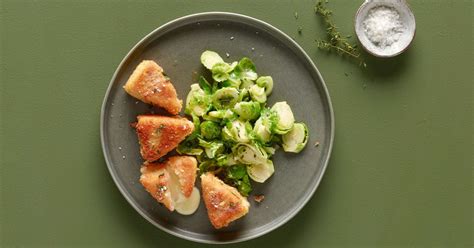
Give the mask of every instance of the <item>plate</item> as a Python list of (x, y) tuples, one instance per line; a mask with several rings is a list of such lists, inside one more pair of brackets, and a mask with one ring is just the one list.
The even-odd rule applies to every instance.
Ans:
[[(270, 25), (254, 18), (234, 13), (209, 12), (190, 15), (176, 19), (154, 30), (135, 45), (119, 65), (111, 80), (102, 105), (100, 128), (102, 148), (109, 171), (118, 188), (125, 198), (138, 213), (151, 223), (162, 230), (178, 237), (193, 241), (207, 243), (231, 243), (252, 239), (274, 230), (295, 216), (313, 195), (322, 178), (330, 156), (334, 134), (334, 117), (329, 95), (323, 80), (315, 65), (299, 45), (281, 31)], [(202, 200), (196, 213), (190, 216), (182, 216), (175, 212), (170, 212), (154, 200), (144, 189), (138, 181), (140, 176), (140, 167), (143, 162), (139, 152), (139, 147), (135, 131), (129, 124), (136, 121), (136, 115), (157, 111), (149, 106), (129, 96), (122, 88), (134, 69), (142, 60), (151, 59), (157, 62), (171, 79), (177, 91), (179, 98), (185, 100), (191, 84), (197, 80), (197, 76), (206, 73), (200, 62), (200, 54), (207, 49), (218, 52), (227, 61), (235, 61), (246, 55), (254, 62), (260, 75), (271, 75), (274, 80), (274, 89), (268, 100), (269, 106), (278, 101), (287, 101), (293, 110), (296, 120), (305, 122), (308, 126), (310, 135), (307, 147), (299, 154), (289, 154), (279, 150), (274, 157), (275, 174), (263, 184), (253, 183), (254, 189), (249, 199), (251, 206), (248, 215), (232, 223), (226, 228), (215, 230), (209, 222), (206, 209)], [(257, 203), (252, 199), (252, 194), (265, 194), (265, 200), (261, 203)], [(320, 146), (313, 146), (318, 141)], [(195, 184), (200, 185), (199, 178)]]

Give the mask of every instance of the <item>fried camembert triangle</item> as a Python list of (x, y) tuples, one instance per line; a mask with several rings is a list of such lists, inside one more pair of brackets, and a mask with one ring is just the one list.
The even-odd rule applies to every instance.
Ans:
[(153, 115), (139, 115), (137, 118), (137, 122), (135, 126), (139, 141), (140, 147), (140, 152), (143, 158), (147, 161), (152, 162), (157, 160), (178, 146), (179, 143), (184, 140), (187, 136), (193, 132), (194, 128), (193, 123), (185, 118), (177, 117), (172, 117)]
[(207, 209), (209, 218), (212, 225), (217, 229), (228, 226), (231, 222), (240, 218), (247, 214), (249, 209), (249, 203), (246, 198), (241, 195), (235, 188), (228, 185), (218, 178), (213, 174), (208, 172), (202, 175), (201, 176), (202, 193), (205, 205)]
[(177, 210), (179, 213), (186, 214), (192, 214), (198, 207), (200, 198), (199, 193), (194, 186), (196, 178), (197, 166), (197, 162), (195, 158), (190, 156), (174, 156), (162, 163), (155, 163), (145, 162), (141, 168), (141, 173), (140, 182), (146, 190), (155, 199), (171, 211)]
[(163, 74), (163, 70), (156, 62), (149, 60), (143, 60), (136, 68), (124, 86), (125, 91), (132, 96), (146, 103), (166, 109), (170, 114), (176, 115), (181, 111), (182, 105), (182, 101), (177, 98), (177, 94), (175, 89), (169, 78)]

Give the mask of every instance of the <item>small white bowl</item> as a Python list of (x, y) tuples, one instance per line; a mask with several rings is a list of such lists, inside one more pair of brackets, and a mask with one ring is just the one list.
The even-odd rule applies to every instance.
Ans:
[[(364, 49), (369, 53), (375, 56), (388, 58), (389, 57), (393, 57), (402, 53), (408, 48), (415, 36), (416, 25), (415, 18), (411, 10), (405, 0), (366, 0), (359, 8), (355, 16), (355, 31), (358, 38)], [(384, 6), (391, 7), (398, 11), (400, 17), (400, 21), (404, 24), (406, 28), (399, 40), (395, 43), (388, 47), (382, 48), (372, 43), (366, 35), (363, 25), (365, 19), (371, 9), (380, 6)]]

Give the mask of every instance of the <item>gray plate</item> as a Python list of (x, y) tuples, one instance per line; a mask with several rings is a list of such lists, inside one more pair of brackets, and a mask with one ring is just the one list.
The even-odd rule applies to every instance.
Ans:
[[(126, 199), (144, 218), (157, 227), (171, 234), (189, 240), (206, 243), (230, 243), (252, 239), (274, 230), (288, 221), (308, 202), (321, 180), (329, 159), (334, 135), (334, 117), (328, 92), (320, 73), (302, 48), (289, 37), (271, 25), (250, 17), (231, 13), (212, 12), (191, 15), (174, 20), (156, 29), (140, 41), (126, 56), (118, 67), (109, 85), (102, 107), (100, 128), (103, 151), (108, 168), (117, 186)], [(306, 122), (310, 131), (310, 138), (307, 147), (299, 154), (289, 154), (279, 150), (274, 157), (275, 173), (265, 184), (253, 183), (255, 194), (265, 194), (265, 200), (259, 204), (255, 203), (250, 195), (251, 208), (248, 215), (233, 223), (227, 228), (216, 230), (210, 225), (205, 207), (202, 201), (196, 213), (190, 216), (184, 216), (170, 212), (158, 204), (142, 187), (138, 181), (140, 175), (139, 168), (142, 163), (136, 133), (128, 124), (135, 121), (137, 115), (157, 111), (126, 94), (122, 87), (138, 63), (145, 59), (152, 59), (162, 66), (174, 84), (180, 98), (185, 99), (191, 84), (196, 81), (196, 75), (205, 73), (200, 61), (200, 54), (207, 49), (221, 53), (226, 61), (233, 61), (245, 56), (251, 58), (255, 64), (260, 75), (271, 75), (274, 80), (274, 90), (268, 101), (271, 106), (274, 102), (286, 100), (292, 108), (297, 121)], [(316, 142), (320, 143), (319, 147), (313, 147)], [(226, 52), (230, 57), (225, 58)]]

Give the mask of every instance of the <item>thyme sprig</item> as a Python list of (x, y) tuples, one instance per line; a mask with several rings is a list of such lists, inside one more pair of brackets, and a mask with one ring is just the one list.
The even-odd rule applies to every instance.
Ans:
[(326, 7), (327, 0), (319, 0), (316, 4), (314, 10), (316, 14), (322, 17), (326, 26), (326, 30), (327, 36), (326, 40), (320, 39), (316, 39), (317, 46), (321, 49), (331, 51), (335, 51), (336, 53), (350, 57), (358, 61), (360, 66), (366, 67), (366, 64), (362, 58), (359, 50), (357, 44), (353, 44), (349, 43), (348, 39), (351, 36), (344, 36), (339, 32), (337, 27), (332, 20), (332, 11)]

